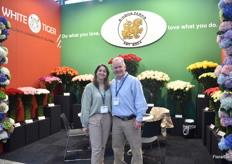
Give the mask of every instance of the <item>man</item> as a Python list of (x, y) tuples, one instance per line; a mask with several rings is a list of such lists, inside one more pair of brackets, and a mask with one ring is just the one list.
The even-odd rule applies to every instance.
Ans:
[(147, 109), (147, 104), (145, 99), (140, 81), (136, 78), (130, 75), (126, 71), (126, 66), (123, 58), (119, 57), (115, 57), (112, 62), (112, 68), (114, 73), (117, 77), (111, 82), (112, 104), (113, 125), (112, 130), (112, 145), (114, 153), (114, 164), (121, 164), (125, 163), (124, 158), (124, 147), (127, 139), (132, 151), (132, 157), (131, 164), (143, 164), (141, 137), (141, 131), (142, 119)]

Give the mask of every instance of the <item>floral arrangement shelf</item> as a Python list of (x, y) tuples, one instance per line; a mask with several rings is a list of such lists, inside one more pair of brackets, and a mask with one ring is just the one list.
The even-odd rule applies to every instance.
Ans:
[(222, 50), (225, 56), (223, 63), (223, 64), (219, 65), (214, 71), (217, 76), (217, 81), (221, 90), (224, 91), (224, 92), (220, 99), (220, 108), (218, 114), (219, 119), (220, 117), (220, 122), (223, 127), (226, 127), (226, 137), (222, 139), (220, 143), (218, 144), (220, 149), (225, 153), (225, 159), (229, 161), (232, 161), (232, 52), (231, 37), (232, 25), (231, 27), (232, 19), (231, 0), (221, 0), (218, 5), (219, 11), (219, 16), (221, 24), (220, 24), (218, 33), (217, 38), (217, 42)]
[(78, 71), (75, 70), (69, 67), (61, 66), (62, 67), (57, 67), (52, 70), (51, 73), (52, 76), (55, 76), (61, 79), (63, 87), (63, 92), (67, 92), (70, 84), (72, 83), (72, 78), (79, 75)]
[(13, 119), (6, 117), (6, 113), (8, 112), (9, 108), (7, 104), (8, 98), (8, 96), (2, 91), (0, 91), (0, 141), (4, 142), (3, 143), (7, 142), (7, 140), (10, 136), (11, 132), (12, 134), (14, 130), (14, 126), (13, 126), (15, 122)]
[(151, 100), (149, 101), (155, 105), (156, 94), (160, 89), (164, 87), (165, 83), (169, 81), (170, 80), (169, 76), (165, 73), (157, 71), (149, 70), (147, 70), (138, 75), (137, 77), (140, 81), (141, 82), (144, 89), (144, 90), (148, 91), (151, 95)]
[(175, 80), (177, 81), (173, 81), (166, 84), (167, 92), (171, 99), (172, 100), (176, 103), (176, 109), (175, 113), (178, 114), (182, 114), (183, 112), (182, 105), (187, 99), (190, 95), (191, 93), (191, 89), (195, 87), (194, 85), (190, 84), (190, 82), (186, 82), (181, 80)]
[(79, 75), (72, 78), (72, 81), (79, 91), (80, 92), (80, 96), (81, 98), (84, 89), (86, 85), (92, 82), (94, 78), (95, 77), (91, 74), (86, 74), (82, 75)]
[(32, 100), (32, 96), (35, 95), (36, 89), (37, 88), (29, 87), (19, 87), (21, 88), (17, 88), (22, 91), (23, 91), (22, 100), (24, 107), (24, 120), (30, 120), (31, 118), (31, 112)]
[(22, 96), (22, 95), (24, 92), (18, 89), (14, 88), (7, 88), (9, 89), (5, 89), (4, 92), (8, 95), (9, 99), (9, 107), (8, 116), (13, 119), (16, 120), (16, 115), (15, 110), (19, 103), (19, 97)]
[(48, 104), (53, 103), (53, 91), (56, 85), (60, 83), (62, 83), (61, 79), (57, 77), (53, 76), (46, 76), (39, 78), (39, 81), (43, 82), (47, 89), (50, 93), (48, 95)]
[[(139, 61), (143, 60), (139, 57), (133, 54), (126, 54), (124, 55), (120, 55), (116, 57), (121, 57), (123, 58), (126, 65), (126, 69), (129, 74), (135, 76), (137, 75), (139, 66)], [(108, 64), (112, 64), (112, 60), (115, 58), (113, 58), (109, 60), (108, 63)]]
[(37, 114), (38, 117), (43, 116), (44, 116), (43, 106), (46, 95), (50, 93), (50, 91), (46, 89), (42, 89), (42, 88), (40, 89), (36, 89), (35, 96), (37, 103), (38, 107)]

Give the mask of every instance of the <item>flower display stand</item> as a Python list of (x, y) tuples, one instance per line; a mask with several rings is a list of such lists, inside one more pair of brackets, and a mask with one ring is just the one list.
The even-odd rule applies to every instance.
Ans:
[(214, 164), (227, 164), (232, 163), (228, 161), (223, 158), (223, 154), (224, 156), (223, 152), (219, 149), (218, 144), (220, 141), (221, 137), (216, 134), (216, 131), (212, 131), (212, 157), (214, 161)]
[(183, 136), (183, 126), (185, 118), (180, 118), (172, 117), (172, 121), (173, 121), (174, 128), (169, 129), (169, 131), (170, 135), (177, 136)]
[(50, 134), (53, 134), (59, 131), (60, 131), (61, 127), (61, 121), (60, 117), (61, 111), (61, 107), (60, 105), (56, 105), (51, 107), (48, 106), (44, 106), (44, 113), (45, 117), (49, 117), (50, 119)]
[(202, 128), (201, 126), (202, 132), (201, 131), (202, 137), (202, 141), (205, 146), (206, 146), (206, 141), (208, 138), (206, 137), (206, 133), (207, 125), (214, 124), (215, 118), (215, 112), (213, 111), (208, 111), (202, 110)]
[(79, 118), (78, 113), (82, 112), (81, 111), (81, 104), (73, 104), (73, 128), (82, 128), (81, 121), (80, 120), (80, 116)]
[(12, 133), (10, 137), (7, 141), (7, 142), (3, 144), (4, 148), (5, 153), (6, 152), (10, 152), (22, 147), (26, 145), (25, 140), (25, 125), (22, 125), (14, 128), (14, 132)]
[(38, 120), (34, 120), (32, 121), (34, 122), (25, 124), (25, 143), (26, 145), (34, 142), (38, 140), (39, 138), (39, 134), (38, 127), (39, 125)]
[(39, 131), (39, 139), (49, 136), (51, 134), (50, 125), (50, 118), (48, 118), (50, 117), (46, 118), (42, 120), (38, 120), (38, 121), (39, 127), (38, 125)]
[(211, 129), (209, 125), (207, 125), (206, 130), (206, 139), (207, 137), (206, 142), (206, 146), (210, 154), (212, 154), (212, 132), (216, 130)]
[(202, 94), (198, 94), (198, 96), (196, 98), (196, 114), (197, 114), (196, 118), (197, 130), (196, 128), (197, 134), (197, 135), (200, 139), (202, 136), (202, 112), (205, 108), (209, 106), (209, 100), (206, 96)]
[(63, 95), (55, 95), (54, 98), (54, 102), (56, 105), (60, 105), (61, 107), (61, 113), (65, 113), (65, 114), (67, 118), (69, 123), (73, 123), (73, 114), (72, 109), (74, 102), (74, 96), (72, 95), (65, 96)]

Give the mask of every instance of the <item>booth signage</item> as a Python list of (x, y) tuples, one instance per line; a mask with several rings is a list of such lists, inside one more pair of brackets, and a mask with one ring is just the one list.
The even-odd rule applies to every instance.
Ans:
[(154, 13), (146, 11), (128, 11), (116, 15), (108, 19), (102, 26), (101, 30), (101, 34), (104, 39), (104, 40), (113, 45), (121, 47), (126, 47), (131, 48), (144, 46), (153, 43), (158, 40), (165, 34), (167, 27), (165, 20), (160, 16)]

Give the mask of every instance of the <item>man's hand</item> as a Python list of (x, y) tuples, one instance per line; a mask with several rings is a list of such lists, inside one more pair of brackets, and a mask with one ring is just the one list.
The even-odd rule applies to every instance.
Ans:
[(139, 129), (142, 125), (142, 123), (135, 120), (134, 123), (134, 127), (135, 129)]

